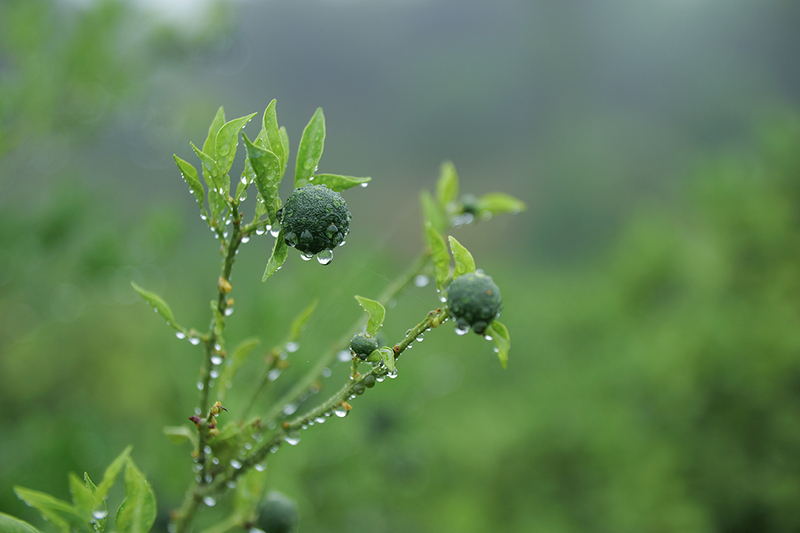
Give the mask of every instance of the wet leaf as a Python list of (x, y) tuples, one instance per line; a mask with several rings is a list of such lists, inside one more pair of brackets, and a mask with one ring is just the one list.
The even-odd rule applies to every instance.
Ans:
[(277, 155), (252, 143), (247, 136), (243, 135), (249, 163), (252, 169), (256, 186), (263, 200), (270, 222), (274, 224), (279, 203), (278, 196), (279, 185), (283, 174), (282, 163)]
[(135, 282), (131, 281), (131, 285), (154, 310), (165, 319), (168, 325), (173, 328), (186, 334), (187, 332), (185, 328), (175, 323), (174, 316), (170, 307), (160, 296), (152, 292), (147, 291), (137, 285)]
[(96, 500), (103, 500), (107, 497), (108, 493), (115, 481), (117, 476), (126, 462), (132, 449), (132, 446), (128, 446), (106, 469), (104, 473), (103, 479), (94, 494)]
[(276, 100), (274, 98), (264, 112), (262, 128), (256, 140), (256, 144), (258, 144), (275, 154), (281, 162), (282, 168), (285, 168), (286, 158), (286, 151), (278, 123), (276, 113)]
[(149, 533), (156, 517), (156, 503), (155, 496), (149, 484), (144, 476), (137, 468), (132, 460), (128, 458), (125, 471), (125, 498), (116, 515), (115, 525), (118, 533)]
[(359, 185), (365, 184), (371, 181), (371, 177), (365, 177), (361, 178), (355, 177), (330, 174), (317, 174), (311, 178), (311, 182), (316, 185), (325, 185), (330, 189), (337, 192), (340, 192)]
[(365, 331), (374, 338), (382, 325), (385, 317), (386, 312), (383, 305), (376, 301), (356, 295), (355, 298), (359, 304), (368, 314), (368, 323)]
[(284, 174), (288, 164), (288, 160), (290, 155), (290, 150), (289, 139), (287, 131), (285, 127), (280, 127), (279, 131), (281, 136), (281, 139), (284, 151), (283, 172)]
[(83, 518), (88, 523), (92, 518), (91, 514), (94, 501), (92, 491), (85, 485), (87, 484), (74, 473), (70, 472), (68, 477), (70, 493), (72, 497), (73, 504), (76, 510)]
[(222, 126), (216, 136), (214, 157), (222, 174), (227, 174), (230, 170), (237, 151), (239, 133), (242, 129), (257, 113), (253, 114), (229, 121)]
[(202, 147), (202, 151), (213, 156), (215, 151), (217, 135), (220, 129), (226, 122), (225, 117), (224, 108), (220, 107), (217, 111), (213, 120), (209, 128), (207, 137)]
[(510, 348), (510, 336), (507, 327), (496, 319), (490, 323), (485, 332), (485, 334), (491, 336), (494, 343), (497, 349), (497, 354), (503, 368), (507, 368), (508, 355)]
[(45, 520), (50, 522), (55, 528), (64, 533), (72, 533), (74, 530), (90, 532), (89, 525), (72, 505), (64, 501), (45, 493), (21, 487), (14, 487), (14, 491), (18, 497), (22, 500), (29, 506), (37, 509)]
[(0, 512), (0, 530), (4, 533), (41, 533), (40, 531), (31, 525), (10, 515)]
[(381, 348), (379, 351), (383, 362), (387, 369), (391, 372), (395, 372), (395, 355), (393, 350), (388, 348)]
[(251, 469), (247, 474), (239, 477), (233, 500), (234, 513), (243, 520), (251, 516), (256, 516), (258, 506), (263, 498), (267, 475), (266, 470), (259, 471), (255, 469)]
[(267, 263), (265, 271), (262, 278), (262, 282), (266, 281), (271, 276), (280, 268), (285, 261), (288, 255), (288, 246), (285, 241), (282, 228), (276, 239), (272, 253)]
[(452, 236), (448, 237), (453, 256), (455, 260), (455, 268), (453, 276), (454, 279), (466, 273), (475, 272), (476, 268), (474, 259), (470, 252)]
[(312, 303), (307, 306), (295, 319), (292, 324), (290, 330), (289, 342), (297, 341), (305, 328), (306, 324), (312, 315), (318, 304), (318, 299), (315, 299)]
[(434, 273), (437, 284), (437, 288), (441, 290), (442, 286), (449, 276), (450, 259), (444, 239), (434, 228), (431, 222), (426, 222), (425, 229), (426, 240), (431, 252), (434, 268)]
[(323, 151), (326, 132), (324, 114), (322, 108), (318, 108), (303, 132), (299, 145), (296, 163), (294, 187), (302, 187), (309, 182), (311, 178), (317, 170)]
[(173, 156), (184, 180), (189, 186), (199, 205), (202, 212), (205, 213), (204, 202), (205, 204), (205, 191), (199, 179), (198, 174), (194, 166), (178, 157), (177, 154)]
[(436, 185), (436, 197), (441, 208), (446, 212), (448, 204), (455, 201), (458, 197), (459, 189), (459, 182), (454, 163), (447, 161), (441, 165), (440, 176)]
[(482, 196), (478, 199), (478, 207), (479, 211), (489, 212), (493, 215), (499, 214), (510, 213), (515, 214), (525, 210), (527, 207), (525, 203), (512, 196), (505, 193), (496, 192), (487, 194)]
[(218, 389), (217, 396), (220, 401), (224, 400), (228, 389), (225, 384), (232, 381), (236, 373), (256, 347), (260, 344), (260, 338), (253, 337), (244, 340), (226, 357), (225, 364), (220, 374), (218, 382), (222, 384)]
[(424, 219), (423, 220), (423, 224), (430, 223), (437, 232), (441, 233), (445, 233), (450, 227), (448, 219), (444, 211), (439, 204), (428, 191), (423, 190), (420, 194), (421, 207)]
[(182, 444), (187, 441), (193, 444), (193, 448), (197, 448), (198, 443), (197, 432), (185, 426), (167, 426), (163, 428), (164, 434), (168, 437), (171, 442), (175, 444)]

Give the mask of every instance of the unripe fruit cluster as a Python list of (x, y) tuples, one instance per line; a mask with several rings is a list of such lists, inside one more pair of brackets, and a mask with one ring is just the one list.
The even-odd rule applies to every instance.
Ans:
[(483, 334), (489, 324), (500, 315), (502, 308), (502, 298), (499, 289), (491, 277), (479, 272), (472, 272), (460, 276), (451, 283), (448, 289), (448, 306), (450, 313), (457, 321), (459, 327), (463, 329), (470, 326), (477, 334)]
[(308, 185), (295, 189), (278, 212), (277, 217), (283, 228), (285, 243), (306, 254), (316, 254), (324, 250), (332, 250), (343, 243), (349, 229), (351, 214), (342, 196), (324, 185)]
[(356, 333), (351, 340), (350, 345), (351, 350), (360, 360), (366, 360), (372, 352), (378, 349), (378, 340), (367, 333)]

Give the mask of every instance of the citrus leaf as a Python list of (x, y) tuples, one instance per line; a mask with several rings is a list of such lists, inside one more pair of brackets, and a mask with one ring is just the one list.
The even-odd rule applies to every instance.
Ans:
[(374, 338), (382, 325), (385, 317), (386, 312), (383, 305), (376, 301), (356, 295), (355, 298), (359, 304), (368, 314), (368, 322), (366, 332)]
[(242, 129), (257, 113), (253, 114), (229, 121), (222, 126), (216, 136), (214, 157), (222, 174), (228, 174), (232, 165), (237, 151), (239, 133)]
[(442, 233), (446, 232), (449, 228), (449, 223), (445, 213), (439, 204), (428, 191), (423, 190), (420, 194), (420, 200), (423, 217), (423, 224), (430, 223), (437, 232)]
[(442, 209), (446, 212), (448, 204), (454, 201), (458, 198), (459, 188), (459, 182), (454, 163), (447, 161), (441, 165), (440, 176), (436, 185), (436, 197)]
[(359, 185), (363, 185), (371, 181), (371, 177), (365, 177), (361, 178), (331, 174), (318, 174), (310, 178), (311, 182), (316, 185), (324, 185), (333, 191), (340, 192)]
[(207, 137), (203, 145), (202, 151), (213, 156), (214, 155), (216, 138), (220, 128), (226, 123), (225, 117), (224, 108), (220, 107), (217, 111), (213, 120), (209, 128)]
[(270, 222), (274, 224), (279, 203), (278, 196), (278, 191), (283, 172), (282, 163), (277, 155), (270, 151), (262, 148), (251, 142), (247, 136), (243, 134), (246, 149), (248, 156), (248, 163), (253, 172), (256, 186), (265, 206)]
[(165, 319), (168, 325), (181, 332), (187, 333), (187, 331), (181, 326), (175, 323), (174, 316), (170, 307), (160, 296), (152, 292), (147, 291), (137, 285), (135, 282), (131, 281), (131, 285), (154, 310)]
[(107, 496), (116, 479), (117, 476), (127, 460), (132, 449), (132, 446), (128, 446), (105, 470), (102, 482), (100, 484), (94, 494), (96, 500), (104, 500)]
[(175, 444), (181, 444), (187, 441), (191, 442), (194, 448), (196, 448), (198, 443), (197, 433), (186, 426), (167, 426), (163, 428), (164, 434), (168, 437), (171, 442)]
[(0, 512), (0, 530), (4, 533), (41, 533), (40, 531), (31, 525), (10, 515)]
[(515, 214), (525, 210), (527, 207), (525, 203), (512, 196), (505, 193), (496, 192), (498, 193), (489, 193), (478, 198), (478, 207), (479, 211), (487, 212), (493, 215), (499, 214), (510, 213)]
[(273, 99), (264, 112), (262, 128), (255, 142), (259, 144), (276, 155), (280, 160), (283, 168), (285, 168), (286, 158), (286, 152), (277, 119), (276, 110), (276, 100)]
[(487, 328), (485, 334), (491, 336), (496, 348), (495, 349), (496, 352), (503, 368), (507, 368), (508, 354), (510, 347), (510, 336), (507, 327), (497, 320), (493, 320)]
[(454, 279), (466, 273), (475, 272), (476, 268), (474, 259), (470, 252), (452, 236), (448, 237), (453, 256), (455, 260), (455, 268), (453, 276)]
[(94, 500), (92, 492), (86, 485), (84, 481), (79, 478), (75, 473), (70, 472), (68, 477), (69, 479), (69, 487), (74, 507), (79, 514), (83, 517), (84, 521), (89, 522), (92, 518), (91, 514)]
[(318, 108), (303, 132), (299, 145), (296, 163), (294, 187), (302, 187), (307, 183), (317, 170), (323, 151), (326, 132), (324, 114), (322, 108)]
[(135, 465), (132, 459), (128, 458), (125, 471), (125, 498), (116, 515), (115, 525), (119, 533), (149, 533), (156, 517), (156, 505), (155, 496), (148, 482)]
[(315, 310), (318, 303), (318, 299), (315, 299), (312, 303), (307, 306), (295, 319), (292, 324), (290, 330), (289, 342), (294, 342), (299, 338), (305, 328), (306, 324)]
[(287, 131), (284, 127), (280, 127), (279, 131), (281, 138), (283, 148), (284, 152), (283, 167), (284, 174), (288, 164), (288, 160), (290, 155), (290, 150), (289, 139)]
[(201, 211), (205, 213), (204, 205), (205, 199), (205, 191), (200, 181), (195, 167), (189, 163), (175, 155), (174, 158), (184, 180), (189, 186), (191, 191), (195, 197), (200, 207)]
[(74, 507), (69, 503), (54, 497), (46, 493), (20, 487), (14, 487), (14, 491), (18, 497), (22, 500), (29, 506), (37, 509), (45, 520), (50, 522), (57, 529), (65, 533), (72, 533), (73, 528), (79, 531), (90, 531), (88, 524)]
[(285, 261), (288, 255), (288, 246), (285, 241), (282, 228), (276, 239), (272, 253), (267, 263), (265, 271), (262, 278), (262, 282), (266, 281), (271, 276), (280, 268)]
[(437, 284), (437, 288), (441, 290), (442, 287), (449, 275), (450, 259), (444, 239), (436, 230), (429, 220), (425, 225), (425, 232), (426, 240), (431, 252), (434, 268), (434, 273)]
[(210, 189), (214, 189), (208, 193), (211, 193), (221, 194), (220, 191), (224, 191), (222, 174), (213, 156), (197, 148), (194, 144), (190, 142), (190, 145), (200, 160), (202, 165), (203, 174), (204, 178)]
[(395, 372), (395, 355), (393, 350), (388, 348), (382, 348), (378, 350), (385, 365), (387, 369), (391, 372)]

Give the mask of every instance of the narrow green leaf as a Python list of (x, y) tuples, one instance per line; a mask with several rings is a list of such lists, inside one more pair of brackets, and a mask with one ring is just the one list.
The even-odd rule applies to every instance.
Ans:
[(227, 174), (230, 170), (237, 150), (239, 133), (242, 129), (257, 113), (253, 114), (229, 121), (222, 126), (217, 134), (215, 144), (215, 159), (222, 174)]
[(187, 441), (192, 443), (193, 447), (197, 448), (198, 441), (197, 432), (185, 426), (167, 426), (163, 428), (164, 434), (168, 437), (171, 442), (175, 444), (182, 444)]
[(476, 268), (474, 259), (470, 252), (452, 236), (448, 237), (453, 256), (455, 260), (455, 268), (453, 278), (454, 279), (466, 273), (475, 272)]
[(204, 202), (205, 204), (205, 191), (199, 179), (198, 174), (194, 166), (178, 157), (177, 154), (173, 156), (184, 180), (189, 186), (191, 191), (194, 195), (200, 207), (201, 211), (205, 213)]
[(285, 173), (290, 155), (290, 147), (288, 134), (286, 128), (282, 126), (279, 130), (282, 144), (284, 152), (283, 167), (283, 173)]
[(322, 108), (318, 108), (303, 132), (299, 145), (296, 163), (295, 176), (295, 188), (304, 186), (316, 172), (323, 150), (326, 131), (324, 115)]
[(297, 341), (305, 328), (306, 324), (312, 315), (318, 304), (318, 299), (316, 299), (310, 304), (296, 317), (291, 326), (289, 340), (291, 342)]
[(104, 533), (107, 522), (107, 516), (108, 514), (106, 501), (103, 499), (98, 499), (97, 493), (98, 489), (92, 481), (86, 471), (84, 474), (84, 481), (85, 485), (92, 495), (93, 500), (92, 505), (92, 515), (94, 519), (93, 527), (94, 527), (96, 533)]
[(106, 469), (102, 480), (95, 493), (95, 499), (102, 500), (106, 498), (118, 475), (127, 460), (132, 449), (132, 446), (127, 446), (120, 455), (116, 457)]
[(368, 322), (366, 332), (370, 335), (374, 337), (376, 336), (378, 331), (382, 325), (385, 317), (386, 312), (384, 306), (380, 303), (376, 301), (356, 295), (355, 298), (359, 304), (368, 314)]
[(226, 358), (225, 363), (218, 381), (224, 385), (218, 388), (217, 396), (220, 401), (224, 401), (228, 388), (225, 384), (232, 381), (236, 373), (256, 347), (260, 344), (260, 339), (254, 337), (243, 340)]
[(436, 185), (436, 197), (441, 208), (446, 212), (448, 204), (455, 201), (458, 197), (459, 189), (459, 182), (454, 163), (447, 161), (441, 165), (440, 176)]
[(316, 185), (325, 185), (330, 189), (337, 192), (340, 192), (359, 185), (364, 185), (371, 181), (371, 177), (365, 177), (361, 178), (355, 177), (330, 174), (318, 174), (310, 178), (311, 182)]
[(489, 193), (478, 198), (478, 207), (479, 211), (487, 212), (492, 215), (508, 213), (515, 214), (525, 210), (527, 207), (525, 203), (512, 196), (505, 193), (495, 192), (497, 193)]
[(194, 144), (190, 142), (190, 145), (200, 160), (202, 165), (203, 175), (206, 182), (210, 189), (209, 194), (214, 193), (222, 195), (225, 192), (224, 181), (222, 177), (222, 173), (213, 156), (197, 148)]
[(271, 276), (280, 268), (285, 261), (288, 255), (288, 246), (285, 241), (282, 228), (276, 239), (272, 253), (267, 263), (265, 271), (262, 278), (262, 282), (266, 281)]
[(493, 320), (487, 328), (485, 334), (491, 336), (495, 346), (495, 351), (497, 354), (503, 368), (507, 368), (508, 355), (510, 348), (510, 336), (507, 327), (497, 320)]
[(272, 152), (264, 149), (251, 142), (247, 136), (243, 134), (249, 164), (254, 174), (254, 180), (267, 212), (270, 222), (274, 224), (279, 203), (278, 192), (283, 173), (283, 166), (278, 156)]
[(223, 334), (225, 325), (225, 318), (219, 309), (217, 300), (210, 300), (210, 307), (213, 313), (215, 318), (213, 328), (214, 326), (214, 332), (220, 342), (222, 341)]
[(213, 120), (209, 128), (207, 137), (203, 145), (202, 151), (212, 156), (213, 157), (215, 155), (216, 139), (218, 133), (220, 129), (226, 122), (225, 117), (224, 108), (220, 107), (217, 111)]
[(91, 514), (94, 500), (92, 492), (86, 485), (84, 481), (79, 478), (75, 473), (70, 472), (68, 477), (69, 481), (69, 487), (74, 507), (87, 523), (93, 518)]
[(116, 527), (119, 533), (149, 533), (156, 517), (156, 505), (155, 496), (148, 482), (135, 465), (132, 459), (128, 458), (125, 471), (125, 499), (116, 516)]
[(276, 101), (274, 98), (264, 112), (262, 128), (255, 142), (261, 145), (269, 151), (273, 152), (279, 159), (285, 169), (286, 153), (277, 119), (276, 110)]
[(380, 348), (379, 351), (382, 359), (386, 367), (390, 372), (394, 372), (395, 368), (395, 355), (393, 350), (388, 348)]
[(437, 288), (441, 290), (442, 286), (449, 276), (450, 259), (444, 239), (436, 230), (429, 220), (425, 225), (425, 232), (426, 240), (431, 252), (434, 268), (434, 272), (437, 284)]
[(38, 510), (44, 519), (48, 521), (58, 530), (65, 533), (72, 533), (73, 530), (90, 532), (88, 524), (74, 507), (67, 502), (56, 498), (46, 493), (20, 487), (14, 487), (14, 491), (18, 497), (22, 500), (29, 506)]
[(439, 204), (428, 191), (424, 190), (420, 193), (420, 199), (423, 216), (423, 224), (430, 223), (437, 232), (444, 233), (449, 229), (450, 225), (446, 214)]
[(40, 531), (31, 525), (10, 515), (0, 512), (0, 530), (4, 533), (41, 533)]
[(186, 333), (185, 328), (175, 323), (174, 316), (168, 304), (158, 295), (152, 292), (147, 291), (137, 285), (135, 282), (131, 281), (131, 285), (154, 310), (165, 319), (168, 325), (179, 331)]

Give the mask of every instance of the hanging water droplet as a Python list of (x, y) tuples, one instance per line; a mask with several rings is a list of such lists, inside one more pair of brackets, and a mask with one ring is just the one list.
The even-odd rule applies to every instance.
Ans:
[(294, 403), (293, 403), (286, 405), (283, 409), (283, 413), (288, 416), (293, 414), (297, 410), (298, 406), (298, 405)]
[(242, 175), (240, 179), (240, 180), (243, 185), (247, 185), (248, 181), (246, 175)]
[(427, 276), (423, 275), (419, 275), (415, 277), (414, 281), (414, 285), (421, 288), (427, 286), (430, 282), (430, 278)]
[(259, 229), (256, 229), (255, 233), (260, 236), (265, 234), (267, 230), (263, 228), (258, 228)]
[(203, 450), (206, 455), (208, 455), (212, 453), (212, 450), (210, 446), (205, 446)]
[(230, 306), (232, 307), (226, 307), (225, 311), (224, 312), (224, 316), (231, 316), (234, 312), (234, 307)]
[(376, 377), (376, 381), (380, 383), (381, 383), (385, 380), (386, 376), (384, 375), (380, 375)]
[(498, 347), (494, 347), (493, 350), (494, 353), (499, 353), (499, 349)]
[(257, 463), (254, 465), (254, 469), (259, 472), (262, 472), (266, 470), (266, 465), (262, 463)]
[(312, 259), (314, 257), (313, 254), (301, 253), (301, 258), (306, 261), (308, 261)]
[(202, 382), (197, 382), (197, 388), (202, 391), (204, 388), (204, 386)]
[(284, 437), (284, 439), (287, 443), (291, 445), (295, 445), (299, 443), (300, 441), (300, 434), (295, 431), (289, 431)]
[(417, 343), (418, 342), (422, 342), (424, 340), (424, 336), (421, 332), (416, 338)]
[(364, 182), (359, 185), (363, 188), (366, 188), (368, 186), (368, 182)]
[(215, 354), (211, 356), (210, 360), (213, 365), (218, 365), (222, 363), (223, 359), (220, 354)]
[(346, 243), (345, 239), (344, 241), (343, 239), (339, 244), (338, 246), (344, 246)]
[(219, 372), (216, 370), (211, 370), (209, 374), (212, 379), (215, 379), (219, 377)]
[(279, 377), (281, 373), (280, 369), (275, 368), (275, 369), (270, 370), (270, 371), (267, 376), (269, 381), (274, 381)]
[(195, 410), (195, 415), (201, 415), (201, 409), (198, 407), (196, 407)]
[(189, 337), (189, 340), (190, 344), (197, 346), (200, 342), (200, 339), (197, 337)]
[(276, 227), (275, 228), (271, 228), (269, 231), (271, 236), (277, 238), (280, 232), (280, 229)]
[(337, 353), (337, 359), (341, 362), (349, 362), (352, 358), (352, 356), (349, 350), (343, 350)]
[(494, 340), (493, 339), (493, 337), (489, 335), (484, 335), (485, 340), (490, 341)]
[(175, 334), (175, 335), (177, 338), (182, 340), (186, 338), (186, 334), (185, 333), (181, 331), (177, 331)]
[(394, 379), (397, 377), (398, 373), (397, 374), (397, 369), (395, 369), (387, 373), (387, 377), (391, 378), (389, 379)]
[(235, 481), (231, 480), (226, 483), (226, 486), (230, 489), (235, 489), (237, 485)]
[(317, 254), (317, 258), (318, 262), (323, 265), (327, 265), (331, 263), (333, 256), (333, 250), (323, 250)]
[(285, 348), (288, 353), (292, 353), (296, 352), (299, 348), (299, 344), (296, 342), (290, 342), (286, 343)]
[(346, 417), (349, 411), (344, 407), (340, 405), (341, 406), (337, 406), (334, 410), (334, 413), (337, 417), (342, 418)]
[(93, 519), (97, 520), (101, 520), (107, 517), (108, 513), (107, 509), (97, 509), (92, 512)]
[[(194, 472), (200, 472), (202, 469), (202, 465), (198, 463), (197, 463), (192, 467)], [(197, 459), (193, 459), (196, 461), (197, 461)]]
[(234, 469), (241, 469), (242, 465), (239, 461), (235, 460), (232, 460), (231, 459), (230, 464)]
[(324, 423), (326, 420), (327, 419), (323, 416), (319, 416), (315, 418), (315, 421), (320, 424)]
[(217, 465), (219, 464), (219, 458), (215, 457), (214, 456), (211, 460), (212, 464)]
[(326, 378), (331, 376), (332, 372), (330, 368), (326, 367), (321, 371), (321, 373), (322, 377)]
[(203, 503), (207, 506), (212, 507), (216, 505), (216, 501), (213, 497), (209, 496), (207, 496), (203, 498)]
[(463, 327), (460, 324), (456, 326), (455, 330), (456, 334), (462, 336), (468, 333), (469, 331), (469, 326), (467, 325)]
[(248, 235), (243, 235), (241, 239), (241, 243), (244, 244), (248, 243), (250, 239), (250, 236)]

